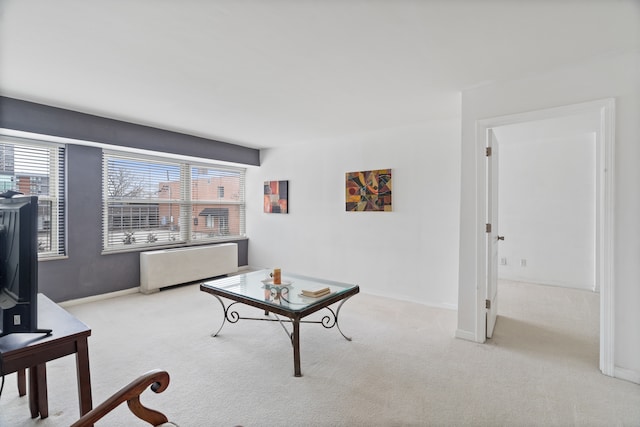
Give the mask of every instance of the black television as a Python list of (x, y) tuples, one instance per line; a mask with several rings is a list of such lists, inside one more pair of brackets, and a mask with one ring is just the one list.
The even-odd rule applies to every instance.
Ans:
[(38, 277), (38, 249), (37, 232), (38, 200), (37, 196), (15, 196), (11, 197), (0, 197), (0, 337), (14, 333), (51, 333), (50, 329), (38, 329), (37, 313)]

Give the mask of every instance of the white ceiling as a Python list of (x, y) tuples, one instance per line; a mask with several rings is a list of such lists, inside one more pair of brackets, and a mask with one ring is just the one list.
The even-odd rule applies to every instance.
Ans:
[(532, 1), (327, 0), (0, 0), (0, 91), (2, 95), (259, 148), (314, 142), (385, 129), (406, 127), (460, 115), (460, 92), (465, 88), (582, 63), (594, 57), (619, 54), (640, 49), (640, 2), (636, 0)]

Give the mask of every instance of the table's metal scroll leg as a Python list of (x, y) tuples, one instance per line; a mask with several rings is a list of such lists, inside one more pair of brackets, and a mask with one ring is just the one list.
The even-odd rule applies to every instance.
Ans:
[(299, 335), (300, 331), (300, 319), (292, 319), (293, 327), (293, 331), (291, 335), (291, 339), (293, 347), (294, 353), (294, 373), (295, 377), (302, 377), (301, 371), (300, 350), (300, 339)]
[(335, 320), (336, 326), (341, 334), (346, 340), (351, 341), (352, 341), (352, 337), (347, 337), (341, 330), (338, 322), (338, 318), (340, 310), (342, 306), (347, 300), (351, 298), (352, 297), (348, 297), (348, 298), (343, 299), (338, 306), (336, 310), (335, 316)]
[(222, 329), (226, 321), (226, 309), (224, 304), (222, 300), (216, 295), (211, 295), (213, 296), (219, 301), (223, 309), (223, 320), (219, 328), (216, 332), (211, 335), (212, 337), (216, 337), (218, 334)]

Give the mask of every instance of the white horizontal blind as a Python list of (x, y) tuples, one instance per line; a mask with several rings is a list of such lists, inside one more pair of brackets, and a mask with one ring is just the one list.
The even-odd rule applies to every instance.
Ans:
[(40, 259), (62, 256), (66, 254), (65, 201), (65, 149), (63, 145), (3, 136), (0, 139), (0, 193), (10, 190), (19, 192), (27, 195), (38, 196), (38, 213), (37, 226), (38, 254)]
[(214, 167), (207, 165), (190, 165), (191, 177), (191, 199), (192, 235), (194, 239), (214, 240), (231, 236), (245, 236), (245, 169)]
[(105, 251), (126, 250), (137, 248), (191, 244), (206, 241), (226, 240), (245, 236), (244, 213), (244, 169), (223, 167), (210, 164), (195, 165), (182, 161), (174, 161), (164, 158), (109, 151), (103, 151), (103, 246)]

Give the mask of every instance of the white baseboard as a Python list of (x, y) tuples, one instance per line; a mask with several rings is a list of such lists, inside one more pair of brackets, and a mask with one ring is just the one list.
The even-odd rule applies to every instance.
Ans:
[(403, 301), (422, 305), (427, 307), (457, 311), (457, 305), (451, 304), (434, 303), (430, 303), (425, 301), (416, 300), (415, 297), (400, 294), (392, 292), (378, 291), (364, 288), (360, 286), (361, 293), (379, 297), (387, 298), (399, 301)]
[[(61, 307), (69, 307), (81, 304), (88, 303), (96, 301), (104, 300), (129, 294), (136, 293), (140, 292), (140, 287), (135, 287), (127, 289), (103, 294), (95, 295), (87, 297), (77, 299), (69, 300), (58, 303)], [(238, 268), (239, 272), (240, 272), (252, 269), (248, 266), (239, 266)], [(229, 275), (233, 275), (233, 273)]]
[(139, 287), (136, 287), (123, 290), (102, 294), (87, 297), (65, 301), (58, 303), (62, 307), (69, 307), (81, 304), (103, 300), (121, 296), (129, 294), (141, 292)]
[(628, 381), (636, 384), (640, 384), (640, 372), (618, 367), (614, 367), (614, 377), (620, 379)]

